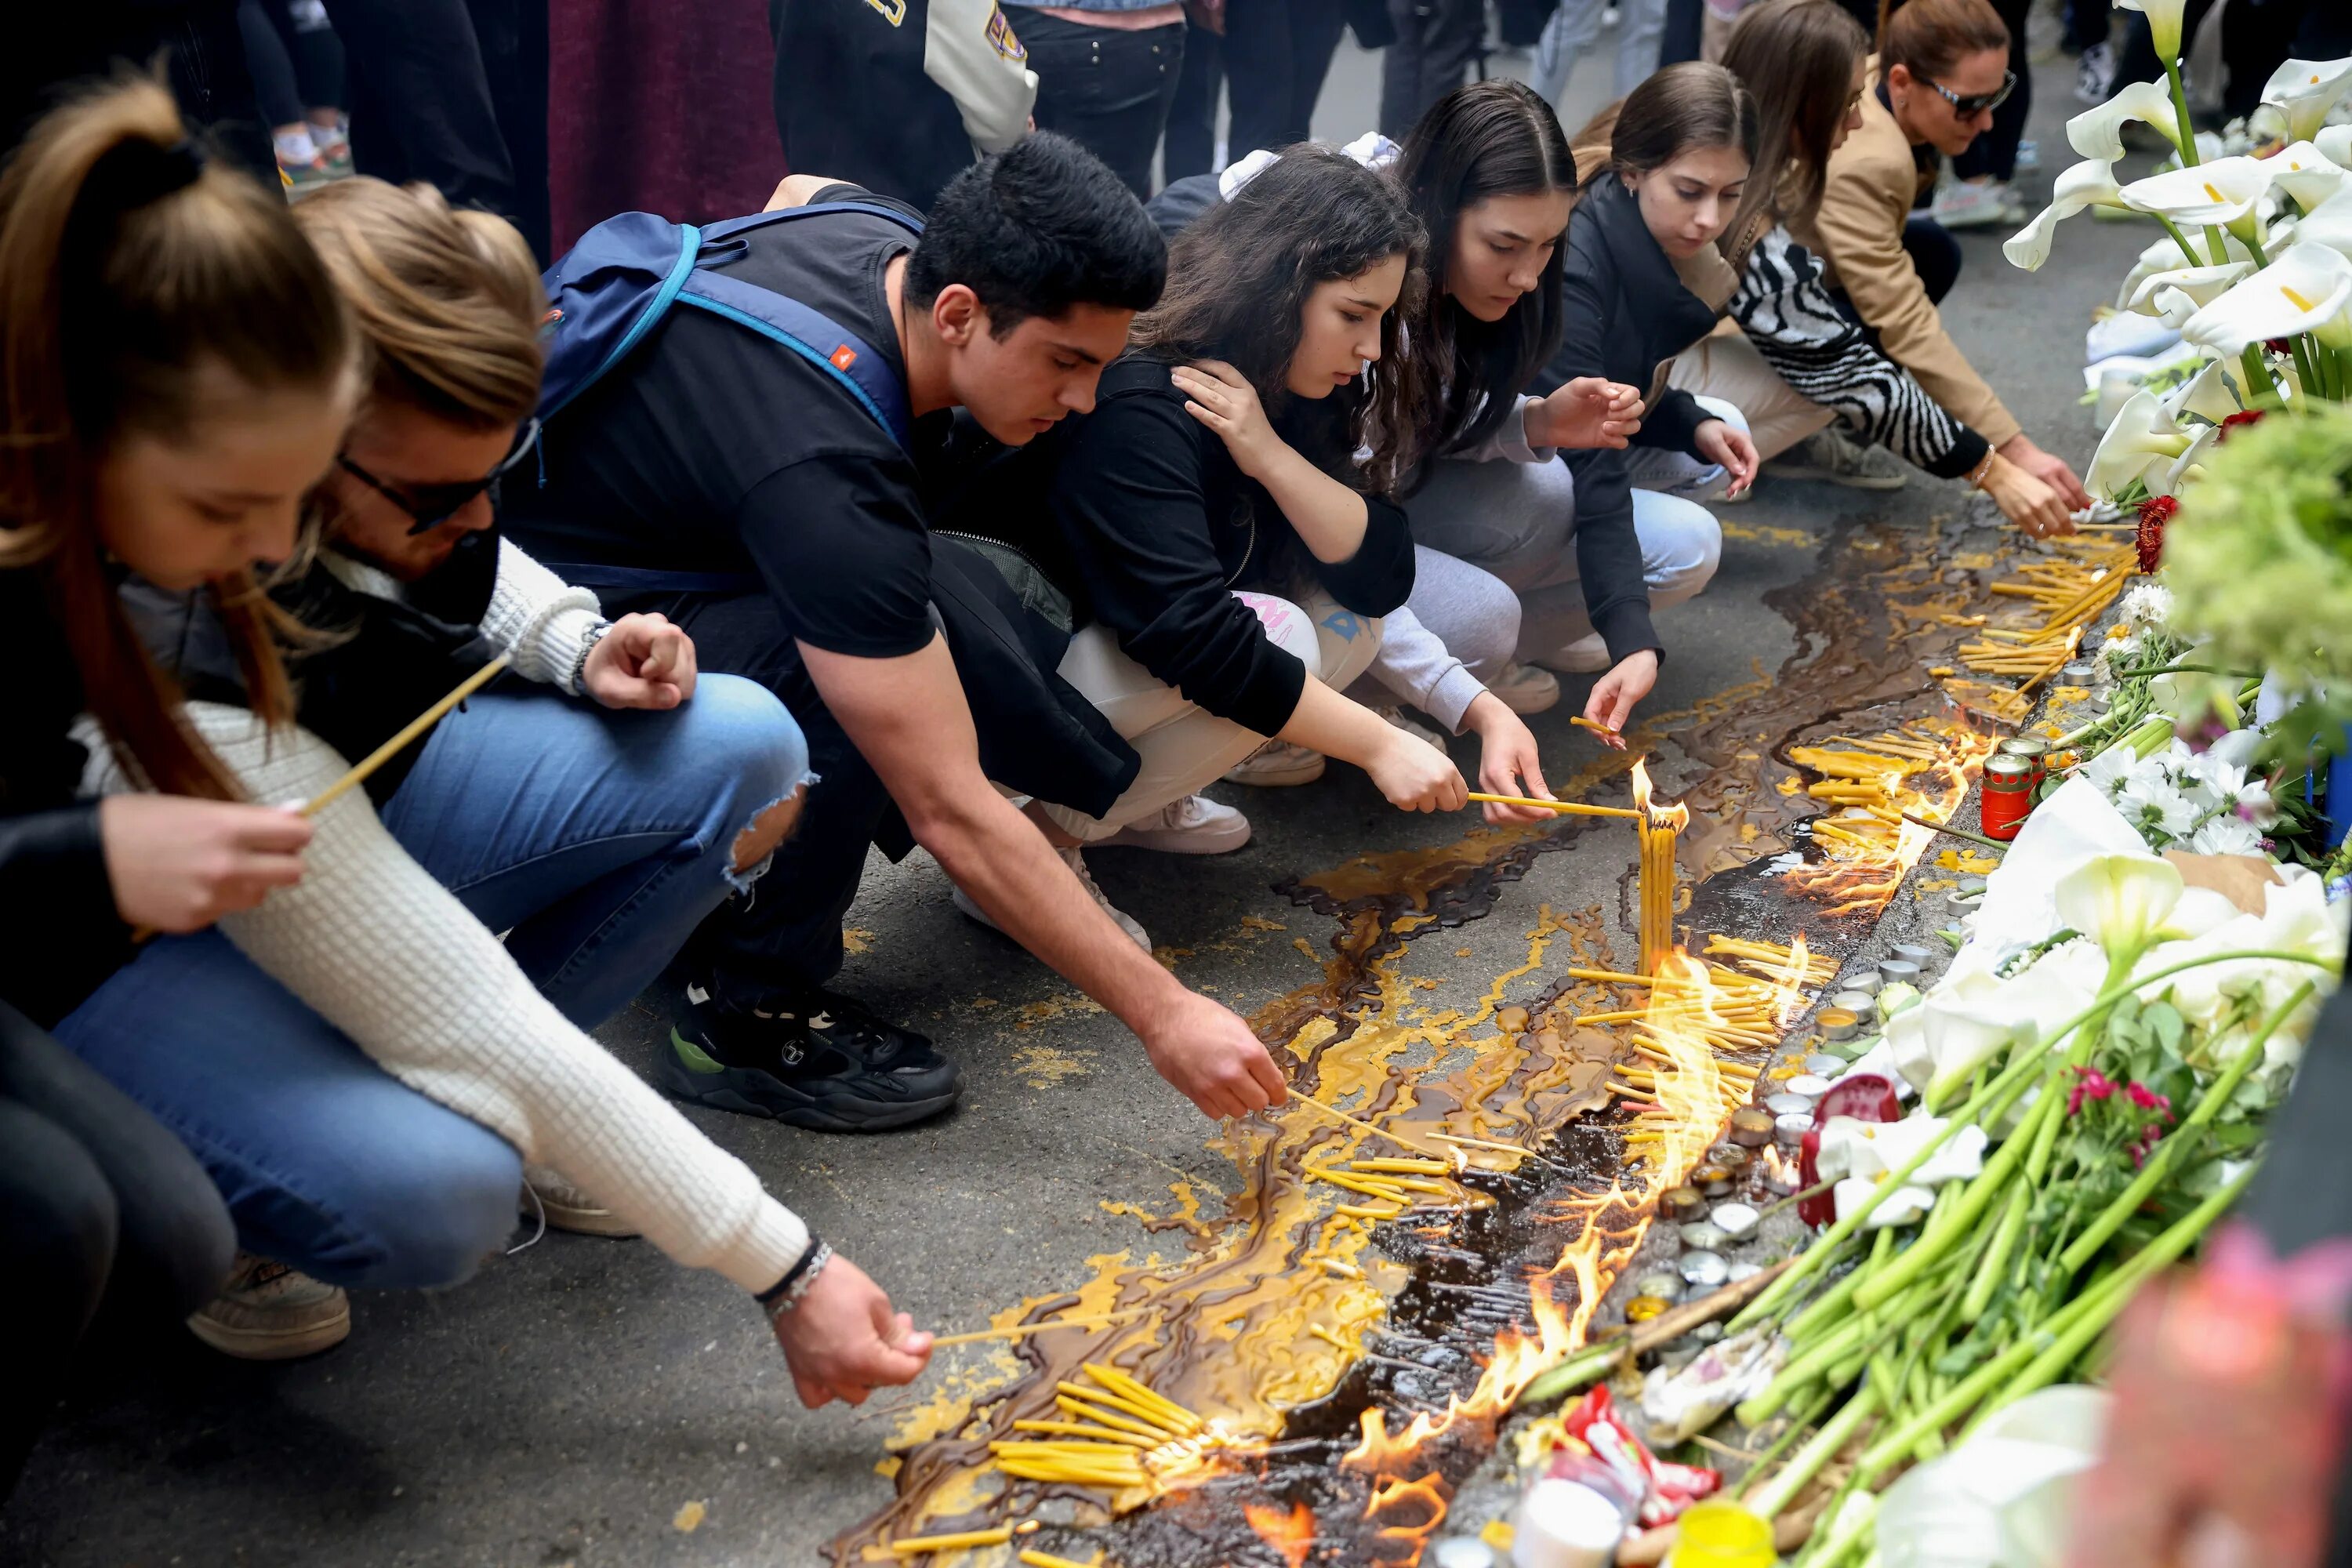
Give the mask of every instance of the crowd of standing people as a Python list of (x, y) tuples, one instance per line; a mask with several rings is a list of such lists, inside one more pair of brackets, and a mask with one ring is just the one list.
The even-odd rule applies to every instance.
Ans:
[[(0, 1486), (12, 1477), (100, 1314), (180, 1319), (228, 1355), (310, 1355), (349, 1334), (348, 1289), (452, 1285), (498, 1250), (518, 1218), (648, 1241), (757, 1299), (810, 1405), (917, 1376), (930, 1342), (672, 1100), (838, 1133), (887, 1131), (950, 1109), (963, 1074), (936, 1042), (833, 988), (869, 846), (936, 857), (966, 914), (1036, 954), (1128, 1026), (1170, 1086), (1213, 1119), (1283, 1103), (1283, 1070), (1234, 1011), (1177, 982), (1088, 872), (1089, 846), (1218, 854), (1253, 830), (1210, 786), (1299, 787), (1349, 763), (1403, 811), (1466, 805), (1452, 737), (1476, 735), (1475, 782), (1498, 796), (1549, 795), (1527, 719), (1587, 676), (1586, 718), (1612, 735), (1633, 721), (1670, 649), (1671, 607), (1706, 590), (1721, 559), (1717, 511), (1775, 472), (1885, 489), (1913, 467), (1982, 489), (2021, 530), (2061, 534), (2088, 498), (1970, 366), (1937, 316), (1959, 255), (1928, 207), (1938, 159), (1968, 155), (2013, 101), (2021, 23), (1983, 0), (1909, 0), (1868, 29), (1836, 0), (1764, 0), (1692, 29), (1648, 0), (1623, 6), (1616, 101), (1571, 136), (1544, 89), (1474, 75), (1486, 14), (1452, 1), (771, 0), (784, 176), (761, 213), (617, 214), (549, 256), (543, 37), (515, 5), (248, 0), (146, 10), (127, 32), (50, 9), (0, 103), (16, 146), (0, 178), (0, 587), (28, 675), (0, 758), (0, 889), (40, 921), (0, 951), (0, 1250), (42, 1320), (0, 1416)], [(1338, 150), (1306, 136), (1344, 27), (1391, 49), (1378, 131)], [(350, 791), (338, 779), (493, 656), (507, 674)], [(652, 1085), (587, 1032), (642, 995), (672, 1024)], [(1591, 37), (1597, 5), (1567, 0), (1543, 26), (1545, 70)]]

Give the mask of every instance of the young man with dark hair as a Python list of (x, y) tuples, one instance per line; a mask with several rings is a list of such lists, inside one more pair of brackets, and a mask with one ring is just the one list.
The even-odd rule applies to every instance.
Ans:
[[(1164, 281), (1165, 247), (1139, 202), (1102, 163), (1064, 138), (1038, 133), (956, 175), (917, 235), (913, 210), (854, 186), (796, 174), (770, 205), (803, 212), (720, 240), (723, 275), (822, 313), (834, 369), (712, 309), (674, 310), (546, 426), (546, 483), (510, 487), (509, 524), (518, 539), (572, 580), (597, 587), (610, 613), (659, 610), (694, 637), (704, 668), (760, 679), (782, 697), (806, 733), (816, 775), (800, 826), (757, 890), (707, 921), (684, 957), (690, 1009), (661, 1066), (666, 1088), (697, 1102), (834, 1131), (883, 1130), (939, 1113), (960, 1093), (961, 1072), (925, 1039), (824, 988), (843, 958), (841, 927), (872, 841), (895, 855), (919, 842), (998, 924), (1137, 1032), (1159, 1071), (1209, 1115), (1239, 1114), (1284, 1098), (1281, 1075), (1241, 1018), (1182, 986), (1118, 929), (1099, 894), (996, 787), (1099, 812), (1133, 779), (1139, 759), (1055, 670), (1066, 638), (1024, 606), (985, 557), (929, 530), (926, 478), (959, 407), (993, 441), (1017, 447), (1093, 402), (1097, 378)], [(851, 386), (846, 374), (868, 353), (889, 372)]]

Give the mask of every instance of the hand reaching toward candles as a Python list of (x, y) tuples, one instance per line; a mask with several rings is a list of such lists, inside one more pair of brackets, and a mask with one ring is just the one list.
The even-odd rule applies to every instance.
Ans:
[[(1503, 795), (1526, 795), (1546, 799), (1553, 797), (1542, 776), (1538, 744), (1523, 720), (1490, 692), (1475, 698), (1465, 713), (1465, 725), (1481, 738), (1479, 778), (1484, 792)], [(1490, 802), (1484, 805), (1485, 819), (1492, 825), (1551, 821), (1557, 814), (1533, 807), (1517, 807)]]
[(929, 1363), (932, 1335), (914, 1331), (908, 1314), (893, 1312), (888, 1297), (856, 1266), (836, 1255), (825, 1262), (798, 1305), (777, 1315), (772, 1325), (803, 1406), (814, 1410), (837, 1398), (851, 1405), (862, 1405), (876, 1386), (911, 1383)]
[(302, 853), (315, 832), (310, 821), (289, 808), (154, 795), (122, 795), (107, 797), (98, 807), (101, 850), (117, 912), (127, 925), (152, 932), (184, 933), (210, 927), (220, 916), (256, 908), (273, 889), (292, 886), (303, 876)]
[(593, 647), (582, 671), (581, 686), (587, 695), (603, 706), (618, 709), (669, 710), (693, 696), (698, 669), (695, 647), (688, 634), (658, 614), (630, 614), (620, 618)]
[(1287, 1101), (1286, 1080), (1248, 1026), (1231, 1009), (1188, 989), (1177, 987), (1164, 1009), (1137, 1030), (1156, 1071), (1211, 1119), (1236, 1116)]
[(1629, 655), (1601, 678), (1589, 696), (1584, 716), (1609, 731), (1622, 732), (1638, 703), (1648, 696), (1654, 685), (1659, 668), (1659, 656), (1655, 650), (1643, 649)]
[(1445, 755), (1419, 738), (1384, 723), (1378, 746), (1361, 763), (1385, 798), (1398, 809), (1425, 812), (1460, 809), (1466, 803), (1466, 788), (1458, 770)]
[(1749, 435), (1719, 418), (1700, 422), (1693, 438), (1699, 456), (1725, 468), (1730, 479), (1725, 494), (1735, 497), (1744, 493), (1753, 483), (1760, 461)]
[(1638, 388), (1588, 375), (1570, 381), (1547, 396), (1527, 405), (1523, 428), (1530, 446), (1580, 449), (1625, 447), (1639, 430), (1644, 405)]

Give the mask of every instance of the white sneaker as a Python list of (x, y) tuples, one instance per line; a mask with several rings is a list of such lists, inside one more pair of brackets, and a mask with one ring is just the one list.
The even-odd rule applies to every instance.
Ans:
[(1522, 716), (1541, 713), (1557, 705), (1561, 694), (1557, 676), (1540, 667), (1515, 662), (1508, 663), (1488, 689), (1507, 708)]
[(1410, 716), (1398, 705), (1376, 707), (1373, 711), (1391, 725), (1430, 744), (1442, 754), (1446, 754), (1449, 750), (1446, 737), (1436, 728), (1424, 722), (1416, 716)]
[(218, 1298), (186, 1321), (198, 1339), (224, 1354), (247, 1361), (279, 1361), (311, 1355), (341, 1343), (351, 1334), (350, 1300), (343, 1289), (302, 1274), (282, 1264), (241, 1252)]
[[(1073, 871), (1084, 889), (1105, 913), (1148, 954), (1153, 951), (1149, 935), (1141, 925), (1112, 904), (1092, 878), (1078, 847), (1055, 850)], [(954, 887), (951, 897), (952, 905), (969, 918), (1002, 934), (1003, 928), (959, 887)]]
[(1612, 664), (1603, 637), (1596, 632), (1570, 643), (1539, 661), (1543, 665), (1560, 673), (1578, 674), (1598, 673), (1609, 669)]
[(1847, 487), (1870, 490), (1890, 490), (1903, 488), (1907, 481), (1907, 469), (1901, 460), (1880, 447), (1856, 445), (1834, 426), (1825, 427), (1762, 466), (1763, 474), (1775, 478), (1824, 480)]
[(527, 1164), (524, 1171), (525, 1189), (519, 1206), (523, 1215), (542, 1215), (550, 1228), (573, 1233), (617, 1238), (635, 1237), (640, 1232), (550, 1166)]
[(2042, 166), (2037, 141), (2030, 139), (2021, 139), (2016, 151), (2014, 166), (2017, 171), (2027, 172), (2037, 170)]
[(2077, 100), (2095, 107), (2104, 105), (2110, 98), (2119, 62), (2109, 42), (2100, 41), (2084, 49), (2078, 60), (2074, 89)]
[(1993, 226), (2009, 222), (2009, 215), (2016, 203), (2007, 183), (1989, 180), (1981, 182), (1956, 181), (1937, 188), (1930, 211), (1933, 218), (1948, 229)]
[(1160, 812), (1121, 827), (1117, 833), (1094, 842), (1097, 847), (1125, 847), (1177, 854), (1218, 854), (1238, 849), (1249, 841), (1252, 827), (1242, 812), (1200, 795), (1191, 795), (1171, 803)]
[(1224, 782), (1258, 787), (1291, 787), (1313, 784), (1323, 776), (1328, 760), (1317, 752), (1277, 740), (1269, 740), (1250, 756), (1225, 772)]

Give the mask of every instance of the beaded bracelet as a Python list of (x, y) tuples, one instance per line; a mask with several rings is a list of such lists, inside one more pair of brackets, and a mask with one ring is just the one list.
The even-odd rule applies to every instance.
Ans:
[(570, 689), (573, 694), (585, 695), (584, 676), (586, 665), (598, 644), (613, 630), (614, 623), (601, 620), (583, 633), (579, 652), (570, 673)]
[(835, 1254), (828, 1244), (812, 1235), (810, 1246), (777, 1284), (755, 1297), (772, 1321), (795, 1309)]

